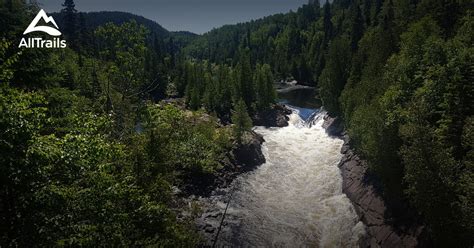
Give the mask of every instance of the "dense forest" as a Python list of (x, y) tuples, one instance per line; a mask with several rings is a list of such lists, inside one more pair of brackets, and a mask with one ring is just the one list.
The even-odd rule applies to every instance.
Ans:
[(18, 49), (18, 43), (26, 27), (38, 12), (38, 6), (19, 0), (0, 1), (0, 182), (0, 246), (141, 246), (152, 245), (172, 247), (195, 246), (200, 238), (193, 228), (193, 217), (179, 218), (176, 210), (179, 200), (173, 191), (185, 183), (214, 173), (223, 166), (221, 160), (232, 146), (239, 145), (252, 124), (251, 118), (272, 107), (276, 100), (274, 81), (294, 79), (303, 84), (316, 86), (325, 108), (332, 115), (342, 119), (351, 138), (351, 144), (368, 163), (372, 172), (380, 178), (385, 198), (392, 203), (393, 218), (398, 217), (397, 209), (412, 208), (428, 227), (430, 237), (437, 246), (473, 247), (474, 241), (474, 157), (473, 146), (474, 12), (470, 1), (434, 0), (337, 0), (320, 6), (316, 0), (291, 13), (274, 15), (246, 23), (224, 26), (199, 36), (184, 32), (174, 33), (139, 17), (117, 12), (78, 14), (73, 0), (65, 0), (62, 12), (54, 15), (68, 44), (67, 49)]
[(198, 38), (182, 50), (187, 56), (217, 63), (232, 64), (240, 63), (242, 51), (249, 48), (252, 65), (263, 63), (269, 64), (277, 78), (282, 80), (295, 79), (300, 83), (317, 86), (324, 106), (331, 115), (341, 117), (351, 138), (351, 143), (368, 162), (372, 172), (380, 178), (383, 186), (385, 198), (392, 203), (392, 211), (396, 220), (397, 211), (405, 211), (407, 204), (422, 216), (428, 226), (434, 242), (440, 246), (473, 246), (474, 201), (473, 133), (474, 23), (472, 5), (469, 1), (409, 0), (362, 0), (358, 1), (336, 0), (331, 3), (326, 2), (321, 8), (317, 1), (285, 15), (275, 15), (251, 22), (226, 26), (212, 31)]
[[(151, 22), (126, 13), (81, 14), (76, 11), (74, 1), (66, 0), (60, 13), (55, 15), (61, 25), (64, 38), (68, 43), (68, 49), (17, 49), (24, 29), (38, 12), (38, 6), (20, 1), (2, 1), (0, 6), (1, 34), (0, 59), (1, 63), (0, 112), (1, 190), (0, 213), (1, 223), (0, 246), (144, 246), (191, 247), (200, 242), (193, 223), (193, 216), (177, 217), (184, 207), (174, 190), (213, 174), (223, 166), (222, 160), (230, 150), (244, 141), (245, 134), (253, 125), (247, 111), (270, 108), (275, 99), (271, 70), (268, 65), (259, 66), (255, 78), (257, 94), (253, 95), (253, 73), (249, 58), (235, 67), (181, 59), (178, 51), (196, 35), (185, 32), (168, 32)], [(159, 100), (181, 97), (169, 104)], [(190, 206), (189, 212), (194, 213), (199, 210), (197, 206)], [(231, 127), (220, 125), (232, 122), (237, 123)]]

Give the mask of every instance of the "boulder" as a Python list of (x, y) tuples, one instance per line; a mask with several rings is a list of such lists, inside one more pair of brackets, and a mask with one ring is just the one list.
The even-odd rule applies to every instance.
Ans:
[(241, 144), (236, 144), (235, 149), (234, 147), (233, 153), (236, 164), (240, 165), (246, 171), (250, 170), (254, 168), (259, 165), (263, 164), (266, 161), (261, 149), (261, 146), (264, 141), (263, 137), (252, 130), (251, 132), (247, 132), (243, 135)]
[(289, 117), (288, 116), (293, 112), (284, 106), (285, 105), (278, 104), (274, 105), (270, 109), (258, 112), (256, 115), (254, 115), (252, 119), (255, 126), (276, 127), (283, 127), (288, 126)]

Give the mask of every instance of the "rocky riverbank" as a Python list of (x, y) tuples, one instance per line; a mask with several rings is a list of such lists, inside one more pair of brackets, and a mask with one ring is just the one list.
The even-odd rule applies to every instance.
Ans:
[[(227, 187), (238, 175), (252, 170), (265, 162), (265, 158), (261, 150), (261, 146), (264, 141), (262, 136), (253, 131), (244, 133), (241, 144), (234, 143), (231, 150), (221, 162), (222, 168), (215, 173), (207, 175), (201, 175), (197, 178), (190, 179), (186, 184), (180, 187), (181, 194), (188, 196), (192, 195), (205, 197), (210, 195), (214, 189)], [(291, 110), (287, 109), (284, 105), (276, 104), (271, 109), (258, 113), (253, 117), (254, 126), (279, 127), (288, 126), (288, 115), (291, 114)]]
[(343, 156), (339, 164), (343, 180), (343, 191), (352, 202), (361, 220), (366, 226), (367, 236), (360, 244), (361, 247), (416, 247), (423, 246), (424, 234), (424, 226), (417, 224), (410, 223), (395, 226), (389, 223), (386, 218), (388, 210), (388, 206), (377, 189), (378, 189), (375, 176), (369, 174), (367, 163), (363, 160), (351, 149), (349, 136), (345, 133), (340, 119), (325, 116), (323, 125), (329, 135), (338, 137), (344, 140), (344, 144), (341, 150)]
[(254, 169), (265, 162), (265, 158), (262, 152), (261, 146), (264, 141), (263, 137), (255, 132), (251, 131), (244, 134), (241, 144), (234, 143), (230, 152), (225, 156), (221, 162), (222, 168), (212, 174), (206, 174), (187, 180), (185, 184), (175, 189), (175, 194), (179, 196), (176, 204), (177, 218), (184, 222), (195, 221), (197, 230), (203, 238), (202, 242), (200, 246), (205, 247), (212, 246), (213, 239), (215, 238), (223, 214), (223, 210), (210, 203), (217, 201), (227, 201), (230, 194), (230, 185), (237, 176), (243, 173)]
[[(183, 191), (187, 194), (186, 203), (191, 206), (193, 201), (199, 201), (200, 214), (196, 220), (196, 225), (199, 231), (204, 238), (202, 246), (211, 246), (217, 234), (225, 207), (220, 204), (227, 204), (232, 189), (229, 186), (238, 175), (252, 170), (265, 162), (265, 158), (263, 154), (261, 145), (264, 141), (263, 137), (255, 132), (251, 131), (246, 133), (243, 138), (241, 144), (235, 143), (232, 149), (221, 163), (223, 164), (223, 168), (212, 175), (210, 179), (201, 179), (201, 183), (192, 183)], [(288, 115), (292, 112), (284, 106), (277, 104), (272, 109), (259, 113), (253, 117), (253, 121), (255, 126), (278, 127), (283, 127), (288, 125)], [(221, 228), (226, 228), (226, 221), (224, 224)]]
[(185, 185), (175, 189), (175, 194), (180, 196), (175, 204), (178, 219), (184, 222), (195, 221), (197, 230), (203, 238), (202, 242), (200, 246), (205, 247), (211, 246), (220, 225), (223, 213), (223, 208), (214, 203), (217, 201), (227, 202), (229, 198), (231, 190), (229, 186), (237, 176), (243, 173), (254, 169), (265, 162), (265, 158), (262, 152), (261, 146), (264, 141), (263, 137), (255, 132), (251, 131), (244, 134), (241, 144), (234, 143), (232, 149), (221, 162), (223, 167), (215, 173), (198, 176), (192, 179), (187, 181)]
[(221, 160), (222, 168), (212, 174), (208, 174), (200, 175), (195, 178), (189, 179), (185, 184), (180, 187), (180, 194), (187, 197), (192, 195), (206, 197), (210, 195), (214, 189), (221, 187), (226, 187), (240, 174), (252, 170), (257, 166), (264, 163), (265, 159), (260, 147), (264, 141), (262, 136), (252, 131), (245, 133), (242, 139), (242, 143), (240, 144), (234, 143), (230, 152)]

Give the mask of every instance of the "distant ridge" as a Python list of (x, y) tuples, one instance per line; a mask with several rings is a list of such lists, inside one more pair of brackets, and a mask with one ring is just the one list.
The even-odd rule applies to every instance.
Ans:
[[(135, 20), (139, 24), (141, 24), (148, 28), (152, 33), (162, 38), (166, 38), (175, 35), (192, 37), (197, 35), (193, 33), (185, 31), (175, 32), (171, 32), (166, 29), (156, 22), (141, 16), (125, 12), (117, 11), (102, 11), (98, 12), (83, 12), (77, 13), (83, 15), (85, 19), (86, 25), (89, 29), (94, 29), (99, 26), (103, 25), (109, 22), (120, 25), (131, 20)], [(52, 13), (52, 15), (55, 19), (60, 27), (63, 26), (63, 13)]]

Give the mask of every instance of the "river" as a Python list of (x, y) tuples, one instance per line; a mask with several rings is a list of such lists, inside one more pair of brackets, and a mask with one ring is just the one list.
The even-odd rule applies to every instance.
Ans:
[(290, 96), (280, 100), (292, 108), (293, 112), (290, 116), (289, 126), (281, 128), (254, 127), (255, 131), (263, 136), (265, 141), (262, 147), (266, 162), (251, 172), (239, 176), (230, 187), (222, 190), (208, 200), (221, 212), (225, 209), (226, 203), (232, 195), (222, 229), (218, 237), (217, 246), (260, 247), (357, 247), (358, 241), (365, 233), (365, 227), (359, 220), (350, 200), (342, 192), (342, 179), (338, 165), (341, 158), (340, 149), (343, 143), (340, 139), (328, 137), (322, 126), (324, 112), (300, 101), (296, 103)]

